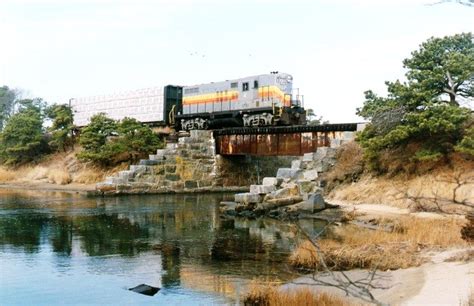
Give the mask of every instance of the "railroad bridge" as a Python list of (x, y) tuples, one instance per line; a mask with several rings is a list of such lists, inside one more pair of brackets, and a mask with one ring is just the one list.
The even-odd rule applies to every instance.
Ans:
[(214, 130), (213, 134), (215, 141), (216, 153), (225, 156), (239, 155), (262, 156), (301, 156), (306, 153), (315, 152), (318, 147), (327, 146), (338, 146), (342, 140), (347, 140), (353, 138), (353, 132), (363, 129), (364, 123), (343, 123), (341, 124), (328, 124), (312, 126), (305, 126), (242, 128), (230, 128)]
[(263, 177), (276, 175), (278, 168), (290, 167), (293, 160), (306, 153), (316, 152), (319, 147), (328, 146), (335, 147), (354, 138), (354, 132), (363, 128), (363, 124), (350, 123), (348, 124), (330, 124), (315, 126), (269, 127), (253, 128), (230, 128), (215, 130), (192, 130), (187, 137), (180, 137), (176, 143), (168, 143), (166, 148), (157, 150), (156, 154), (150, 155), (148, 159), (141, 160), (139, 165), (132, 165), (129, 170), (121, 171), (115, 176), (106, 178), (106, 181), (97, 185), (97, 190), (103, 194), (134, 193), (167, 193), (225, 191), (247, 190), (249, 185), (259, 183)]

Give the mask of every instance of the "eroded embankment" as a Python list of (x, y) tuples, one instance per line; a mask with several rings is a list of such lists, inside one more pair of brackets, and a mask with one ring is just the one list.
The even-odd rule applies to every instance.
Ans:
[(406, 161), (405, 165), (407, 169), (403, 170), (399, 158), (394, 157), (393, 166), (386, 160), (387, 168), (385, 174), (370, 171), (364, 161), (362, 150), (355, 141), (342, 146), (338, 151), (336, 165), (323, 177), (327, 184), (326, 193), (326, 199), (331, 202), (336, 203), (363, 204), (380, 204), (418, 211), (428, 211), (463, 214), (474, 208), (474, 159), (457, 154), (453, 154), (440, 161), (423, 163), (422, 162)]
[(80, 191), (89, 191), (95, 189), (95, 184), (101, 181), (108, 175), (124, 169), (127, 165), (119, 165), (115, 168), (105, 169), (93, 166), (87, 163), (83, 163), (77, 160), (75, 151), (65, 153), (59, 153), (49, 156), (37, 164), (27, 165), (15, 168), (0, 167), (0, 186), (6, 188), (49, 190)]

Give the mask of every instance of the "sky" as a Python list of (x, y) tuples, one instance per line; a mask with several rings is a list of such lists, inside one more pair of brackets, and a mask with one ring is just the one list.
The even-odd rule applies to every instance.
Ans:
[(354, 114), (364, 101), (364, 91), (371, 89), (381, 94), (385, 93), (385, 81), (403, 79), (405, 71), (401, 62), (424, 41), (433, 36), (439, 37), (464, 32), (474, 32), (474, 8), (452, 3), (433, 4), (439, 0), (173, 0), (137, 1), (105, 0), (0, 0), (0, 85), (21, 89), (26, 97), (41, 97), (49, 103), (66, 103), (69, 98), (111, 93), (170, 84), (191, 85), (280, 71), (292, 74), (295, 87), (304, 95), (305, 105), (330, 122), (359, 122), (363, 120)]

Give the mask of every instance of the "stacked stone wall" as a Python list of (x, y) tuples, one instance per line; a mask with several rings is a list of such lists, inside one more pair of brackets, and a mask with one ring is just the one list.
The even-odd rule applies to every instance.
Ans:
[(201, 192), (217, 192), (243, 190), (248, 190), (249, 185), (258, 183), (263, 177), (275, 172), (278, 167), (287, 166), (291, 164), (292, 157), (255, 157), (235, 156), (227, 158), (215, 154), (215, 144), (211, 131), (191, 131), (190, 137), (179, 138), (178, 143), (167, 144), (166, 148), (158, 150), (156, 154), (150, 155), (149, 159), (141, 160), (139, 164), (130, 166), (129, 170), (119, 172), (116, 176), (108, 177), (105, 182), (96, 185), (99, 193), (104, 194), (164, 193)]
[[(305, 161), (306, 156), (302, 158), (293, 156), (280, 157), (276, 156), (234, 156), (226, 157), (215, 154), (215, 142), (211, 131), (192, 130), (189, 137), (180, 137), (177, 143), (168, 143), (165, 149), (161, 149), (147, 159), (141, 160), (139, 164), (130, 166), (129, 170), (121, 171), (115, 176), (107, 178), (105, 182), (97, 184), (97, 191), (101, 194), (167, 193), (206, 192), (248, 191), (250, 185), (261, 184), (264, 177), (272, 177), (279, 168), (283, 176), (287, 172), (296, 172), (295, 163), (300, 163)], [(314, 175), (311, 171), (306, 171), (302, 179), (311, 180)], [(324, 167), (328, 165), (318, 165), (312, 172), (323, 172), (327, 170), (317, 167)], [(334, 147), (340, 146), (338, 142)]]

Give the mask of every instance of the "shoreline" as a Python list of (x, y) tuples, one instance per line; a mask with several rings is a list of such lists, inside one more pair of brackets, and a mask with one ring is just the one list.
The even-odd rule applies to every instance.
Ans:
[(40, 182), (36, 183), (30, 182), (20, 182), (8, 183), (2, 182), (4, 183), (0, 183), (0, 189), (11, 190), (29, 190), (53, 192), (79, 193), (89, 194), (90, 193), (95, 193), (96, 189), (95, 188), (95, 184), (76, 184), (74, 183), (65, 185), (61, 185), (49, 183)]
[[(467, 248), (455, 248), (432, 254), (431, 261), (420, 266), (394, 270), (378, 271), (373, 284), (378, 288), (370, 290), (375, 298), (384, 303), (391, 305), (464, 305), (468, 305), (469, 299), (474, 281), (474, 262), (446, 261), (449, 257), (464, 251), (473, 250), (474, 246)], [(324, 292), (347, 298), (350, 302), (361, 303), (357, 298), (345, 296), (344, 291), (335, 287), (326, 285), (317, 285), (311, 274), (302, 276), (281, 286), (282, 291), (305, 287), (315, 292)], [(356, 269), (344, 272), (350, 279), (361, 279), (368, 276), (369, 270)], [(329, 276), (323, 275), (317, 278), (328, 283), (334, 283)], [(336, 276), (341, 273), (335, 271)]]
[(74, 183), (62, 185), (42, 182), (16, 182), (6, 183), (0, 183), (0, 189), (9, 190), (28, 190), (37, 191), (54, 192), (77, 193), (92, 197), (113, 197), (118, 196), (141, 195), (177, 194), (190, 194), (213, 193), (217, 194), (220, 193), (231, 193), (248, 191), (249, 187), (241, 186), (220, 187), (210, 188), (184, 189), (182, 190), (160, 190), (145, 192), (124, 192), (110, 193), (104, 192), (96, 188), (96, 184), (80, 184)]

